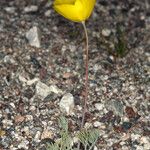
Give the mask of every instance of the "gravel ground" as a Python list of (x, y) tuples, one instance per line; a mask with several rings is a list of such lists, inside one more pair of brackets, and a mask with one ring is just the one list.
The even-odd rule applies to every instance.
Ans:
[[(83, 60), (84, 42), (83, 30), (81, 24), (68, 21), (53, 11), (52, 6), (52, 2), (47, 3), (47, 0), (26, 0), (22, 1), (18, 0), (1, 0), (0, 3), (0, 96), (0, 150), (43, 150), (47, 142), (55, 141), (59, 136), (58, 117), (63, 113), (67, 116), (69, 123), (69, 129), (72, 134), (76, 133), (79, 129), (81, 118), (81, 108), (84, 95), (84, 62)], [(150, 150), (150, 90), (149, 86), (150, 76), (150, 52), (150, 10), (149, 6), (150, 4), (148, 0), (128, 0), (124, 1), (112, 0), (98, 0), (92, 16), (87, 22), (87, 26), (89, 34), (90, 50), (89, 55), (89, 89), (88, 112), (86, 116), (86, 122), (85, 127), (90, 128), (98, 128), (100, 132), (100, 137), (96, 146), (98, 150)], [(118, 57), (114, 47), (117, 40), (116, 28), (118, 24), (123, 28), (126, 53), (122, 58)], [(67, 107), (63, 105), (63, 101), (69, 100)], [(32, 41), (32, 35), (37, 38)]]

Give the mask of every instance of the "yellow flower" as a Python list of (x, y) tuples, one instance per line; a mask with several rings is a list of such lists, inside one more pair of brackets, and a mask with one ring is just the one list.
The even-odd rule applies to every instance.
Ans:
[(89, 18), (90, 14), (91, 14), (94, 7), (95, 3), (96, 0), (55, 0), (54, 3), (54, 9), (60, 14), (66, 18), (72, 21), (77, 22), (82, 22)]

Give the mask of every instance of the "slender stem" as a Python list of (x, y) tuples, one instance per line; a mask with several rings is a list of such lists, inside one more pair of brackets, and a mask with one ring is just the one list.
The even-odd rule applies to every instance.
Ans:
[[(88, 41), (88, 36), (87, 29), (85, 25), (85, 23), (83, 20), (82, 24), (84, 29), (86, 40), (86, 45), (85, 52), (86, 56), (85, 61), (85, 71), (86, 69), (85, 74), (85, 95), (83, 107), (82, 114), (82, 118), (80, 130), (81, 131), (84, 126), (85, 119), (85, 115), (87, 107), (88, 95), (88, 46), (89, 48)], [(80, 140), (78, 143), (78, 149), (80, 149)]]
[(87, 29), (85, 25), (85, 22), (82, 22), (83, 27), (84, 29), (86, 40), (86, 45), (85, 52), (86, 56), (85, 61), (85, 96), (83, 108), (82, 115), (81, 130), (83, 128), (85, 120), (85, 115), (87, 107), (86, 104), (87, 106), (88, 96), (88, 60), (89, 62), (88, 57), (88, 46), (89, 48), (88, 41), (88, 36)]

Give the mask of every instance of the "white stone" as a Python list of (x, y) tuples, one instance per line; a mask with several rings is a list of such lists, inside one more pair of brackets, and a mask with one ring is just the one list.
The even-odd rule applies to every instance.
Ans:
[(49, 17), (51, 14), (51, 10), (48, 10), (43, 14), (47, 17)]
[(41, 139), (52, 138), (53, 133), (52, 132), (52, 131), (46, 129), (42, 132), (41, 137)]
[(10, 105), (14, 110), (16, 108), (15, 104), (11, 102)]
[(4, 58), (4, 63), (9, 63), (14, 64), (15, 62), (15, 61), (12, 56), (8, 55), (7, 54)]
[(104, 108), (104, 104), (98, 103), (97, 104), (96, 102), (95, 107), (97, 110), (102, 110)]
[(149, 138), (145, 136), (141, 137), (141, 141), (140, 139), (141, 143), (149, 143), (150, 145), (150, 138)]
[(71, 115), (73, 113), (74, 105), (74, 98), (72, 94), (70, 93), (66, 93), (62, 98), (60, 101), (59, 105), (60, 109), (62, 112), (68, 114), (66, 115)]
[(144, 148), (144, 147), (140, 145), (138, 145), (137, 147), (136, 145), (136, 150), (147, 150), (145, 149)]
[(84, 126), (85, 129), (88, 129), (92, 127), (92, 123), (86, 122)]
[(27, 115), (25, 116), (26, 120), (27, 121), (33, 121), (33, 116), (31, 115)]
[(20, 142), (22, 143), (19, 143), (18, 147), (19, 149), (23, 148), (27, 150), (28, 150), (29, 146), (28, 148), (29, 141), (25, 139), (24, 139)]
[(26, 37), (29, 42), (30, 45), (35, 47), (40, 48), (41, 44), (41, 35), (40, 31), (38, 27), (35, 26), (33, 27), (27, 32), (26, 33)]
[(33, 106), (30, 106), (29, 110), (31, 111), (35, 111), (36, 109), (36, 107), (32, 105)]
[(32, 6), (28, 6), (24, 8), (24, 12), (28, 13), (31, 12), (36, 12), (38, 10), (38, 6), (34, 5), (30, 5)]
[(94, 150), (98, 150), (99, 149), (95, 146), (94, 145)]
[(39, 78), (35, 78), (31, 80), (29, 80), (27, 81), (27, 85), (29, 85), (29, 86), (37, 82), (38, 80), (39, 82)]
[(102, 125), (99, 121), (95, 121), (93, 124), (94, 127), (100, 127)]
[(15, 8), (13, 7), (5, 7), (5, 9), (4, 7), (5, 11), (11, 14), (15, 12)]
[(39, 131), (37, 131), (35, 136), (34, 139), (35, 142), (40, 142), (41, 132)]
[(31, 85), (39, 81), (39, 78), (35, 78), (31, 80), (27, 80), (26, 78), (21, 75), (18, 76), (20, 77), (18, 77), (21, 82), (23, 82), (23, 86), (28, 85), (30, 86)]
[(63, 93), (62, 90), (61, 90), (55, 85), (51, 85), (50, 87), (46, 85), (47, 84), (40, 82), (42, 81), (38, 81), (36, 85), (36, 93), (37, 95), (42, 97), (43, 99), (47, 97), (50, 93), (61, 94)]
[(142, 135), (132, 133), (131, 135), (131, 139), (135, 141), (135, 140), (139, 140), (141, 136)]
[(107, 29), (103, 29), (102, 31), (102, 35), (106, 37), (107, 37), (111, 34), (111, 30)]
[(50, 88), (48, 88), (50, 87), (40, 81), (36, 84), (36, 93), (37, 95), (42, 97), (43, 99), (48, 96), (51, 92)]
[(62, 94), (64, 92), (55, 85), (51, 85), (50, 87), (50, 91), (56, 94)]

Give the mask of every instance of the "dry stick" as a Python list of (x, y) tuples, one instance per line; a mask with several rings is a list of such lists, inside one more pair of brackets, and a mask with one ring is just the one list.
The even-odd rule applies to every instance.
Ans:
[[(89, 63), (88, 56), (88, 46), (89, 48), (88, 41), (88, 37), (87, 30), (84, 20), (82, 23), (84, 29), (86, 40), (86, 45), (85, 52), (86, 56), (85, 61), (85, 70), (86, 68), (85, 75), (85, 95), (83, 108), (82, 113), (82, 118), (80, 130), (81, 131), (84, 126), (85, 119), (85, 115), (87, 107), (88, 95), (88, 61)], [(80, 140), (78, 143), (78, 150), (80, 149)]]

